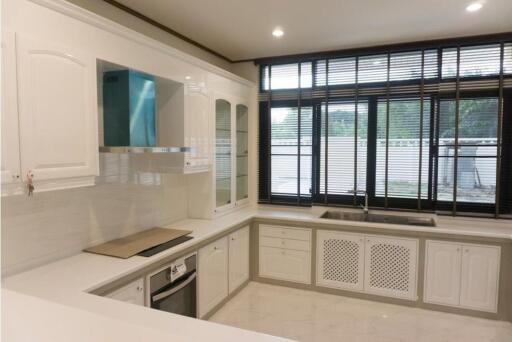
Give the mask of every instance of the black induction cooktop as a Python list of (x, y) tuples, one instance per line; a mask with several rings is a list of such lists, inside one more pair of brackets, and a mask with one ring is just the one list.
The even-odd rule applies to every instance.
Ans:
[(165, 250), (171, 248), (189, 240), (193, 239), (193, 237), (189, 236), (182, 236), (177, 238), (156, 246), (152, 247), (141, 252), (136, 255), (147, 257), (148, 257), (152, 256)]

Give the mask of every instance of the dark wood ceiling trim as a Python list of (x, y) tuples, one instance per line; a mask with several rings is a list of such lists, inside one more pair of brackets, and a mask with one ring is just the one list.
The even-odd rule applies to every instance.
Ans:
[(163, 24), (152, 19), (137, 11), (114, 0), (102, 0), (105, 2), (117, 8), (138, 18), (184, 41), (207, 52), (228, 62), (233, 64), (233, 61), (227, 57), (211, 49), (188, 37), (174, 30)]

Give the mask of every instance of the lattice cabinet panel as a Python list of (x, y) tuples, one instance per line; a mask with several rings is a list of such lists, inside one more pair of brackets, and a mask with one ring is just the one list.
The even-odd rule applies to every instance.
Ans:
[(365, 269), (364, 286), (365, 292), (387, 296), (415, 300), (416, 296), (418, 245), (418, 239), (413, 239), (393, 238), (378, 236), (365, 236)]
[(341, 232), (319, 230), (317, 233), (317, 277), (316, 281), (317, 285), (321, 286), (351, 290), (363, 291), (364, 263), (364, 236), (361, 234), (353, 234)]

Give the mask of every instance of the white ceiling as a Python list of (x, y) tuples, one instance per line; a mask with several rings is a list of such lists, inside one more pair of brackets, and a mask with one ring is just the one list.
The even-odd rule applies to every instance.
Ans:
[[(464, 9), (473, 0), (263, 0), (257, 1), (235, 0), (118, 0), (117, 1), (227, 57), (234, 60), (312, 52), (415, 41), (495, 33), (512, 31), (512, 0), (480, 0), (485, 3), (480, 12), (470, 13)], [(273, 38), (271, 32), (277, 26), (281, 26), (286, 34), (280, 39)]]

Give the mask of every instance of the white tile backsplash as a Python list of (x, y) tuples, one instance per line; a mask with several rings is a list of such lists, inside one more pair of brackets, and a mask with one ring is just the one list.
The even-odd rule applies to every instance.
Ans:
[(2, 197), (1, 218), (2, 275), (7, 276), (65, 257), (79, 253), (85, 247), (123, 236), (155, 226), (164, 225), (187, 217), (187, 183), (184, 175), (179, 175), (135, 172), (127, 155), (102, 155), (100, 159), (101, 176), (97, 178), (97, 185), (91, 187), (36, 193), (31, 199), (24, 195)]

